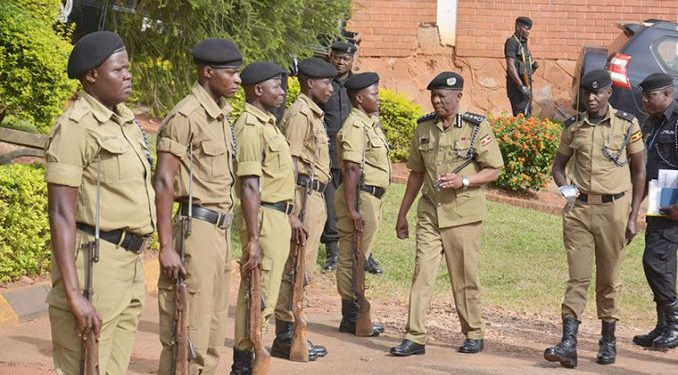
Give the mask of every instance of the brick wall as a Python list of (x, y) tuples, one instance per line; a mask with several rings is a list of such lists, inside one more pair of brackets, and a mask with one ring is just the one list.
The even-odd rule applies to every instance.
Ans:
[(353, 0), (353, 15), (347, 26), (348, 30), (360, 32), (362, 36), (360, 56), (377, 56), (400, 57), (410, 56), (417, 51), (417, 33), (420, 24), (436, 24), (437, 0)]
[(581, 47), (588, 44), (606, 45), (621, 32), (614, 26), (616, 22), (631, 21), (640, 21), (650, 18), (658, 18), (678, 22), (678, 1), (674, 0), (647, 1), (643, 0), (513, 0), (503, 1), (481, 0), (458, 0), (456, 55), (462, 57), (503, 57), (503, 45), (506, 38), (512, 34), (515, 17), (522, 15), (528, 16), (534, 20), (530, 44), (534, 55), (539, 59), (563, 59), (576, 60)]

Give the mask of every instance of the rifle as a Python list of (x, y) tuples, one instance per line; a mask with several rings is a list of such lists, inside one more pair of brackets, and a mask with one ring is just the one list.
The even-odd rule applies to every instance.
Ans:
[[(353, 254), (352, 285), (354, 294), (359, 307), (355, 333), (356, 336), (368, 337), (373, 335), (373, 327), (370, 314), (370, 304), (365, 295), (365, 254), (362, 246), (363, 238), (362, 231), (355, 231), (354, 234)], [(366, 140), (363, 144), (361, 167), (361, 173), (356, 193), (356, 210), (360, 213), (360, 187), (364, 182), (365, 175), (364, 175), (366, 151)]]
[(252, 368), (252, 375), (268, 375), (270, 372), (270, 363), (271, 359), (270, 354), (264, 346), (262, 336), (262, 317), (261, 313), (264, 306), (262, 302), (261, 285), (261, 271), (259, 267), (254, 267), (245, 280), (246, 285), (245, 292), (245, 297), (248, 308), (248, 312), (246, 316), (246, 334), (254, 348), (254, 360)]
[[(100, 200), (101, 178), (101, 159), (99, 154), (97, 157), (97, 186), (95, 208), (95, 239), (80, 246), (87, 251), (87, 262), (85, 276), (85, 288), (83, 292), (84, 297), (91, 303), (93, 292), (93, 269), (94, 263), (98, 262), (99, 258), (100, 232)], [(94, 330), (91, 327), (88, 335), (83, 335), (81, 340), (82, 352), (80, 375), (99, 375), (98, 348), (98, 344)]]
[[(305, 281), (305, 246), (297, 243), (294, 250), (294, 267), (293, 272), (294, 276), (293, 283), (292, 304), (291, 309), (295, 320), (293, 336), (291, 341), (290, 356), (290, 361), (309, 362), (309, 353), (307, 343), (307, 325), (303, 315), (303, 301)], [(304, 193), (301, 204), (300, 221), (304, 223), (306, 213), (308, 196), (312, 195), (312, 186), (315, 176), (315, 159), (311, 164), (311, 173), (304, 189)]]
[[(189, 362), (197, 356), (189, 336), (189, 295), (187, 285), (183, 274), (179, 273), (177, 277), (174, 294), (175, 308), (173, 327), (173, 350), (172, 359), (173, 369), (172, 373), (176, 375), (189, 375)], [(180, 219), (181, 227), (181, 234), (180, 249), (179, 253), (182, 264), (185, 262), (185, 246), (186, 238), (191, 235), (192, 226), (192, 144), (189, 144), (189, 187), (188, 210), (187, 215), (182, 215)]]

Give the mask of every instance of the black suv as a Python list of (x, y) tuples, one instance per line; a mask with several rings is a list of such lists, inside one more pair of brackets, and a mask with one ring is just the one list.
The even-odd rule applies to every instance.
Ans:
[(616, 24), (622, 32), (607, 48), (600, 46), (587, 46), (583, 47), (579, 56), (574, 75), (572, 89), (572, 105), (580, 111), (584, 110), (582, 92), (579, 86), (580, 78), (589, 71), (596, 69), (605, 68), (610, 72), (613, 83), (613, 92), (610, 102), (614, 108), (634, 114), (641, 122), (648, 116), (643, 112), (642, 101), (642, 94), (638, 85), (647, 75), (658, 72), (663, 72), (673, 76), (675, 91), (678, 95), (678, 24), (671, 22), (659, 20), (647, 20), (640, 23), (634, 23)]

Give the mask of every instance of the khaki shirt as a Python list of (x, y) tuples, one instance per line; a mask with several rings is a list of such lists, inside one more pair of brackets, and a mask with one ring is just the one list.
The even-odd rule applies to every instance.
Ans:
[(142, 130), (134, 121), (134, 115), (125, 105), (119, 104), (112, 111), (84, 91), (74, 104), (58, 118), (52, 130), (46, 150), (47, 165), (45, 178), (47, 183), (79, 188), (76, 204), (75, 221), (93, 226), (96, 224), (96, 208), (98, 156), (100, 156), (101, 174), (100, 205), (100, 224), (102, 232), (121, 229), (142, 235), (153, 233), (155, 226), (155, 195), (151, 183), (152, 171), (147, 159), (148, 150)]
[(233, 188), (235, 177), (233, 165), (234, 155), (233, 133), (227, 117), (231, 108), (222, 97), (218, 105), (197, 81), (191, 89), (191, 93), (176, 105), (162, 122), (157, 143), (157, 151), (171, 153), (181, 160), (181, 169), (175, 178), (174, 187), (174, 200), (180, 202), (187, 202), (189, 193), (189, 143), (193, 146), (193, 183), (192, 190), (194, 203), (209, 208), (230, 213), (234, 203)]
[(297, 165), (299, 174), (311, 176), (311, 164), (315, 161), (315, 172), (314, 179), (326, 184), (330, 179), (330, 160), (328, 143), (329, 139), (323, 123), (323, 112), (317, 104), (304, 94), (300, 93), (297, 100), (286, 111), (281, 124), (281, 128), (288, 140), (292, 156), (299, 158), (302, 162)]
[[(644, 151), (644, 146), (640, 128), (636, 119), (632, 117), (625, 118), (619, 117), (618, 112), (625, 116), (626, 114), (609, 106), (608, 111), (603, 120), (597, 125), (590, 122), (588, 114), (584, 114), (567, 122), (566, 127), (562, 133), (558, 152), (567, 156), (573, 156), (569, 178), (583, 193), (598, 194), (614, 194), (629, 191), (632, 187), (629, 165), (618, 166), (609, 156), (618, 158), (620, 162), (626, 161), (630, 155)], [(625, 143), (626, 135), (630, 129), (629, 138)]]
[(262, 202), (293, 201), (295, 193), (294, 168), (289, 146), (284, 136), (275, 123), (276, 119), (272, 114), (263, 112), (249, 103), (245, 103), (244, 109), (234, 126), (237, 145), (237, 177), (252, 176), (258, 176)]
[[(486, 215), (485, 187), (471, 187), (465, 190), (457, 190), (449, 188), (436, 191), (433, 185), (440, 175), (452, 172), (465, 162), (476, 123), (465, 119), (461, 120), (461, 128), (453, 125), (444, 130), (442, 121), (434, 118), (419, 123), (412, 142), (407, 167), (415, 172), (425, 172), (425, 177), (422, 192), (422, 196), (429, 200), (436, 208), (435, 216), (438, 220), (438, 226), (442, 228), (456, 226), (481, 221)], [(457, 173), (463, 176), (473, 175), (485, 168), (497, 169), (503, 167), (503, 160), (497, 143), (488, 121), (479, 116), (474, 116), (481, 121), (473, 145), (477, 155), (473, 162)]]
[(361, 165), (364, 151), (365, 159), (364, 184), (379, 187), (386, 188), (390, 185), (391, 169), (389, 157), (389, 148), (388, 143), (381, 129), (377, 126), (378, 120), (376, 117), (370, 116), (354, 107), (337, 135), (338, 156), (340, 161), (349, 161)]

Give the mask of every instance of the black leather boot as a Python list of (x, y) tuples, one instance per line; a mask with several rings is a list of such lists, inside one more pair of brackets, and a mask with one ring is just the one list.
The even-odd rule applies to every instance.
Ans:
[(338, 258), (338, 243), (336, 242), (325, 243), (326, 253), (326, 258), (327, 256), (326, 262), (323, 268), (324, 272), (330, 272), (335, 270), (337, 266)]
[(671, 304), (663, 306), (666, 318), (666, 324), (659, 337), (654, 340), (653, 345), (654, 348), (663, 349), (669, 349), (678, 347), (678, 299)]
[(615, 363), (616, 359), (616, 343), (615, 332), (616, 322), (610, 322), (602, 321), (602, 325), (601, 338), (599, 341), (599, 352), (597, 358), (597, 363), (605, 365)]
[(401, 344), (390, 349), (390, 354), (394, 356), (404, 356), (417, 355), (421, 355), (425, 354), (425, 345), (416, 343), (408, 339), (404, 339)]
[(384, 273), (383, 269), (378, 262), (374, 259), (372, 254), (370, 254), (364, 266), (366, 271), (372, 274), (379, 275)]
[(657, 316), (657, 323), (654, 329), (648, 333), (644, 335), (637, 335), (633, 337), (633, 343), (640, 346), (645, 347), (652, 347), (653, 342), (656, 338), (660, 336), (666, 325), (666, 315), (663, 306), (656, 304)]
[(325, 357), (328, 353), (327, 348), (321, 345), (315, 345), (309, 340), (307, 340), (307, 344), (309, 351), (309, 357), (313, 356), (315, 358), (320, 358)]
[(577, 365), (577, 354), (576, 350), (578, 327), (580, 323), (574, 317), (566, 316), (563, 319), (563, 332), (561, 342), (555, 346), (547, 348), (544, 353), (544, 357), (547, 361), (554, 362), (560, 362), (561, 366), (567, 368), (575, 368)]
[[(271, 355), (278, 358), (289, 359), (294, 329), (294, 322), (276, 321), (276, 335), (271, 348)], [(317, 353), (313, 351), (311, 346), (308, 346), (309, 350), (309, 361), (315, 361), (317, 358)]]
[(241, 351), (234, 349), (233, 354), (233, 363), (231, 369), (230, 375), (250, 375), (252, 371), (253, 351)]
[[(342, 300), (342, 319), (339, 328), (340, 332), (355, 334), (359, 307), (357, 301), (348, 301)], [(384, 332), (384, 326), (377, 323), (373, 323), (373, 331), (371, 337), (375, 337)]]

